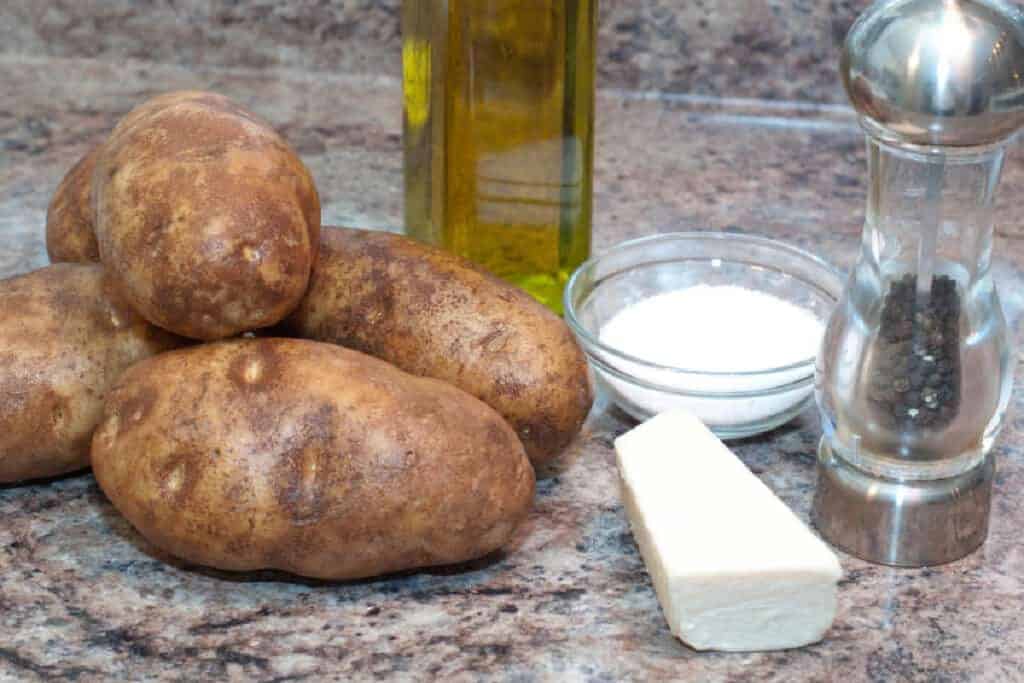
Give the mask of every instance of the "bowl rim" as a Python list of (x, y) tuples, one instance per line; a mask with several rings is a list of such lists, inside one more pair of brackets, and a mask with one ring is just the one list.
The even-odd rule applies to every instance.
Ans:
[[(835, 267), (817, 255), (789, 243), (761, 235), (709, 230), (695, 230), (661, 233), (640, 237), (618, 243), (603, 253), (592, 256), (579, 266), (568, 280), (563, 295), (564, 316), (569, 327), (581, 342), (587, 355), (593, 357), (592, 349), (596, 349), (617, 359), (653, 370), (677, 374), (710, 377), (761, 377), (808, 368), (812, 375), (817, 355), (783, 366), (743, 371), (700, 370), (659, 364), (634, 356), (602, 342), (579, 322), (572, 296), (583, 274), (611, 256), (630, 248), (663, 242), (705, 240), (727, 242), (748, 243), (784, 252), (808, 262), (822, 272), (824, 278), (833, 278), (837, 294), (832, 293), (819, 283), (786, 273), (838, 303), (843, 287), (844, 277)], [(724, 257), (713, 257), (726, 261), (743, 264), (743, 260)], [(625, 269), (612, 274), (622, 273)]]

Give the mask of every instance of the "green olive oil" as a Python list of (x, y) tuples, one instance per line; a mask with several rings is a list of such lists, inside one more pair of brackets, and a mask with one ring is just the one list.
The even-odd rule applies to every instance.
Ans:
[(499, 276), (523, 288), (547, 306), (561, 313), (561, 293), (571, 272), (589, 256), (592, 212), (595, 0), (406, 0), (403, 9), (403, 38), (406, 224), (409, 235), (469, 258)]

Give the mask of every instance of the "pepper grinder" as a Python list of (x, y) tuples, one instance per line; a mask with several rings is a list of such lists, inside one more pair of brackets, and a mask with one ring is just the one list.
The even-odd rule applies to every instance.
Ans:
[(840, 63), (844, 85), (866, 134), (869, 172), (868, 202), (859, 259), (827, 327), (816, 371), (816, 395), (823, 425), (812, 518), (822, 535), (835, 545), (867, 561), (898, 566), (925, 566), (955, 561), (980, 547), (987, 534), (994, 466), (990, 450), (1002, 425), (1012, 385), (1012, 354), (1008, 330), (990, 270), (993, 234), (992, 207), (1007, 144), (1024, 122), (1024, 19), (1019, 9), (998, 0), (892, 0), (875, 3), (851, 26)]

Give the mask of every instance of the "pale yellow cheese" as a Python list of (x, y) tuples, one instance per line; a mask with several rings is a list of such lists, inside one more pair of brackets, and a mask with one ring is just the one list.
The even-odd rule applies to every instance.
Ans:
[(693, 415), (673, 411), (654, 418), (618, 438), (615, 443), (625, 506), (633, 532), (672, 632), (695, 649), (738, 651), (785, 649), (820, 641), (834, 619), (841, 568), (836, 555), (780, 500), (739, 459)]

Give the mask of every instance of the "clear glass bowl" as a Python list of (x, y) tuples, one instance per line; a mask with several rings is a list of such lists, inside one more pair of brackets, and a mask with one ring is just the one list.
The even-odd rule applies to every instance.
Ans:
[[(660, 365), (627, 354), (598, 340), (601, 327), (624, 307), (657, 294), (698, 285), (734, 285), (770, 294), (809, 311), (825, 324), (843, 289), (843, 277), (825, 261), (797, 247), (767, 238), (736, 233), (688, 232), (663, 234), (625, 242), (584, 263), (572, 276), (564, 292), (565, 317), (589, 360), (599, 387), (622, 409), (640, 421), (670, 409), (684, 409), (696, 415), (721, 438), (742, 438), (773, 429), (798, 415), (813, 397), (815, 358), (811, 357), (790, 365), (742, 372), (711, 372), (698, 369)], [(758, 343), (757, 330), (751, 330), (750, 344)]]

